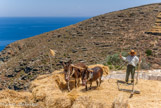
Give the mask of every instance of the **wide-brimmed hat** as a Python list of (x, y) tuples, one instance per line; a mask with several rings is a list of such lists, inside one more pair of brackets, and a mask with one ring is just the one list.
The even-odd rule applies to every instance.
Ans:
[(133, 52), (135, 56), (136, 54), (137, 53), (133, 50), (132, 50), (129, 52), (130, 56)]

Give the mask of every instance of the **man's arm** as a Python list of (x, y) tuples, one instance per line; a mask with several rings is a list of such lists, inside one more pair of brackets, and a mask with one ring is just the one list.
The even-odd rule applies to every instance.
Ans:
[(120, 58), (124, 60), (125, 61), (127, 61), (127, 58), (122, 56), (120, 53)]

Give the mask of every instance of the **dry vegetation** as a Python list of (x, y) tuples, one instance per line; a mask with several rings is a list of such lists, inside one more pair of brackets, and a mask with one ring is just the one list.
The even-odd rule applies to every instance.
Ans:
[[(112, 79), (109, 81), (105, 79), (101, 85), (100, 87), (96, 88), (96, 84), (94, 82), (92, 89), (87, 91), (86, 92), (85, 87), (82, 86), (78, 88), (71, 87), (73, 88), (71, 92), (68, 92), (66, 87), (66, 83), (64, 79), (64, 76), (62, 72), (64, 70), (58, 70), (56, 71), (55, 71), (51, 74), (45, 75), (41, 75), (31, 82), (31, 84), (30, 88), (28, 92), (19, 92), (11, 90), (2, 90), (0, 93), (0, 108), (113, 108), (148, 108), (157, 108), (161, 107), (161, 82), (159, 81), (141, 80), (140, 79), (138, 84), (136, 85), (135, 90), (140, 90), (142, 94), (134, 94), (133, 98), (129, 98), (130, 94), (129, 92), (119, 91), (118, 92), (116, 81), (118, 80)], [(122, 85), (121, 87), (124, 89), (131, 90), (132, 86), (128, 86)], [(108, 67), (104, 67), (104, 71), (109, 72)], [(95, 65), (91, 65), (93, 66), (88, 66), (90, 67), (97, 66)], [(104, 66), (102, 65), (98, 65), (102, 67)], [(9, 106), (4, 106), (4, 105), (8, 105)]]

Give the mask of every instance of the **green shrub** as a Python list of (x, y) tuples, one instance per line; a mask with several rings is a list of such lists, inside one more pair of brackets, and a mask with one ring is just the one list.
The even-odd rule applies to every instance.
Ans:
[(63, 55), (65, 58), (67, 56), (65, 52)]
[[(109, 66), (110, 69), (121, 69), (124, 67), (122, 65), (124, 61), (120, 58), (120, 53), (115, 53), (115, 54), (107, 56), (106, 61), (106, 63), (105, 64)], [(126, 52), (122, 52), (122, 56), (126, 56), (125, 57), (129, 54)]]
[(108, 66), (110, 70), (113, 69), (113, 65), (108, 65)]
[(148, 49), (145, 51), (145, 52), (147, 56), (153, 55), (152, 54), (152, 50)]

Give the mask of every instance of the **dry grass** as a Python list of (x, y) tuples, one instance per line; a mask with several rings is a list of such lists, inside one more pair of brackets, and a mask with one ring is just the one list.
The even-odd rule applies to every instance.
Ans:
[(101, 64), (96, 64), (88, 66), (88, 68), (95, 68), (93, 67), (98, 66), (102, 68), (103, 70), (103, 75), (108, 75), (109, 73), (109, 67)]
[(131, 106), (129, 104), (127, 99), (122, 95), (121, 95), (117, 97), (114, 101), (112, 105), (112, 108), (131, 108)]
[[(64, 80), (64, 75), (62, 74), (62, 70), (58, 70), (49, 75), (42, 75), (38, 77), (38, 78), (31, 82), (30, 91), (32, 92), (18, 92), (11, 90), (5, 90), (0, 92), (0, 103), (10, 104), (12, 103), (17, 104), (22, 102), (27, 103), (34, 103), (38, 106), (34, 106), (34, 108), (87, 108), (111, 108), (113, 104), (116, 104), (125, 103), (121, 105), (125, 105), (129, 108), (148, 108), (146, 107), (151, 108), (161, 107), (161, 82), (158, 81), (142, 80), (139, 81), (139, 84), (136, 85), (135, 90), (140, 90), (142, 94), (134, 94), (133, 98), (129, 98), (130, 94), (131, 93), (122, 91), (118, 91), (116, 81), (118, 80), (112, 79), (109, 83), (108, 80), (104, 80), (100, 87), (97, 88), (95, 83), (93, 83), (92, 88), (91, 90), (86, 91), (84, 86), (80, 86), (79, 88), (73, 88), (71, 92), (68, 92), (66, 87), (66, 83)], [(11, 105), (13, 106), (7, 106), (6, 108), (33, 108), (30, 106), (15, 106)], [(124, 89), (131, 90), (133, 86), (128, 86), (122, 85), (121, 88)], [(88, 66), (91, 68), (95, 65), (91, 66)], [(1, 105), (3, 107), (2, 108), (6, 107)]]
[(31, 93), (29, 92), (17, 92), (13, 90), (2, 90), (0, 93), (0, 108), (31, 108), (36, 106), (36, 103), (33, 103), (33, 97)]

